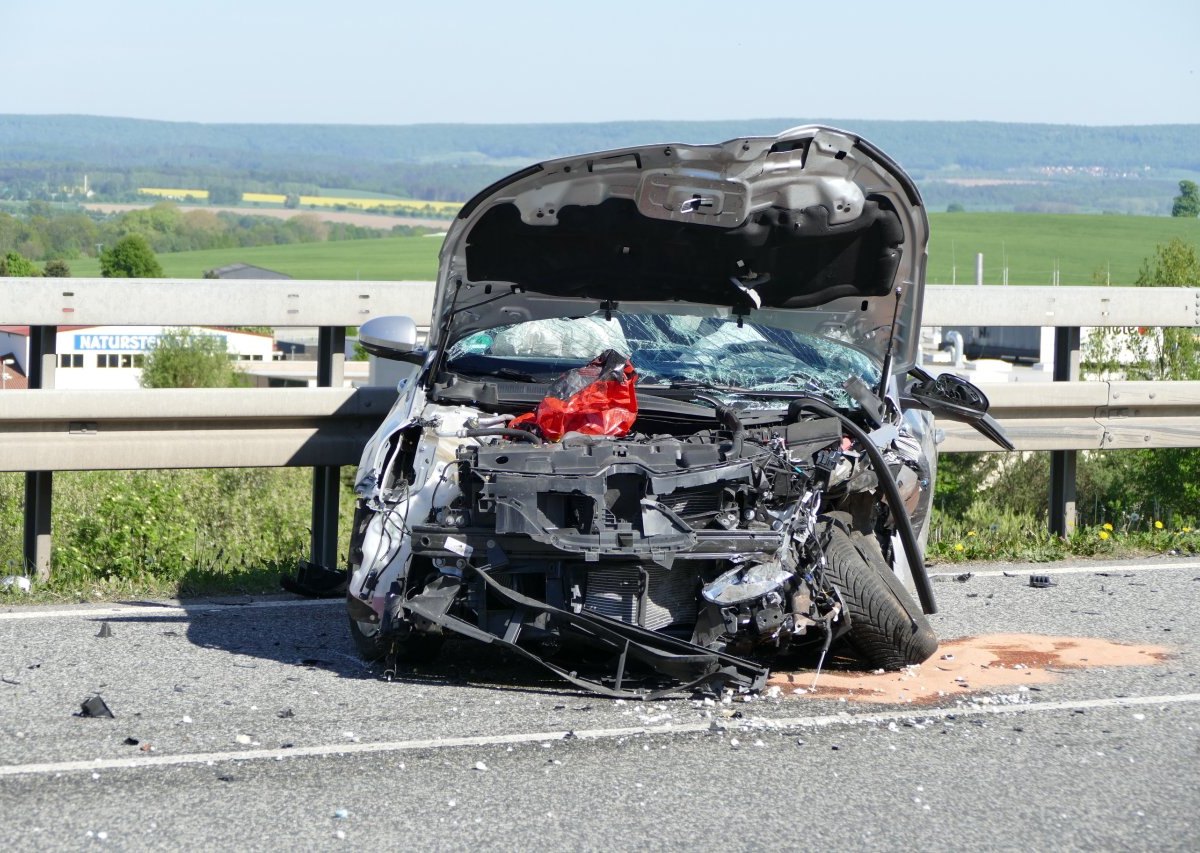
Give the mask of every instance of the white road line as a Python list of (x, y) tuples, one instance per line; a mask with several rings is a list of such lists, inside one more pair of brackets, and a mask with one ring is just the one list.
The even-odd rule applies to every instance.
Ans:
[[(693, 734), (712, 731), (713, 722), (688, 724), (566, 731), (552, 731), (385, 742), (317, 745), (305, 747), (261, 749), (79, 761), (48, 762), (0, 766), (0, 777), (33, 774), (46, 774), (204, 764), (230, 761), (279, 760), (286, 758), (338, 756), (466, 747), (477, 747), (544, 742), (568, 739), (599, 740), (648, 735)], [(1152, 696), (1059, 701), (1009, 705), (933, 708), (764, 719), (721, 725), (722, 729), (735, 732), (745, 729), (781, 731), (840, 725), (858, 725), (910, 720), (921, 721), (954, 717), (1001, 716), (1069, 710), (1105, 708), (1122, 708), (1200, 703), (1200, 694), (1174, 694)]]
[(201, 612), (233, 612), (256, 609), (330, 606), (335, 605), (344, 605), (344, 598), (331, 599), (275, 600), (234, 604), (208, 604), (182, 605), (177, 604), (147, 605), (125, 605), (115, 604), (76, 609), (56, 607), (51, 607), (0, 612), (0, 621), (34, 619), (116, 617), (139, 615), (195, 614)]
[[(244, 610), (342, 605), (343, 598), (331, 599), (274, 600), (232, 604), (199, 603), (192, 605), (173, 604), (133, 605), (109, 604), (83, 608), (47, 606), (0, 612), (0, 621), (73, 618), (96, 618), (164, 614), (180, 614), (187, 615), (204, 612), (234, 612)], [(1163, 570), (1200, 570), (1200, 562), (1161, 564), (1100, 564), (1060, 567), (1050, 565), (1008, 570), (972, 570), (969, 564), (963, 564), (961, 571), (931, 572), (930, 577), (955, 577), (968, 571), (975, 577), (1025, 576), (1029, 574), (1080, 574), (1141, 572)]]
[[(86, 618), (165, 614), (191, 614), (203, 612), (233, 612), (244, 610), (342, 605), (343, 598), (331, 599), (314, 599), (278, 600), (224, 604), (202, 603), (187, 605), (170, 603), (143, 605), (107, 604), (84, 608), (51, 606), (31, 606), (25, 609), (0, 612), (0, 621), (66, 618)], [(1162, 564), (1135, 563), (1127, 564), (1095, 564), (1084, 566), (1033, 566), (1007, 570), (973, 570), (965, 563), (959, 571), (931, 572), (930, 577), (955, 577), (969, 571), (975, 577), (1025, 576), (1029, 574), (1109, 574), (1166, 570), (1200, 571), (1200, 561)]]
[(1058, 575), (1063, 574), (1112, 574), (1168, 570), (1182, 570), (1193, 571), (1200, 570), (1200, 561), (1186, 563), (1152, 564), (1139, 563), (1135, 564), (1104, 564), (1084, 566), (1028, 566), (1018, 569), (977, 571), (970, 568), (970, 564), (963, 564), (961, 571), (941, 572), (931, 572), (930, 577), (955, 577), (969, 572), (974, 577), (994, 577), (1009, 576), (1025, 578), (1032, 574)]

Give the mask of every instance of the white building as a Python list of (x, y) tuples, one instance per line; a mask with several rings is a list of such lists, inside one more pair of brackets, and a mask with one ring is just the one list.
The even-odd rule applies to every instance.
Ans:
[[(59, 326), (56, 337), (57, 366), (54, 382), (55, 388), (132, 389), (140, 387), (141, 370), (146, 354), (151, 351), (166, 330), (179, 331), (173, 327), (151, 326)], [(272, 360), (275, 347), (272, 335), (218, 328), (190, 327), (192, 333), (223, 337), (231, 358), (247, 367)], [(0, 326), (0, 353), (10, 353), (20, 374), (28, 376), (30, 355), (28, 326)]]

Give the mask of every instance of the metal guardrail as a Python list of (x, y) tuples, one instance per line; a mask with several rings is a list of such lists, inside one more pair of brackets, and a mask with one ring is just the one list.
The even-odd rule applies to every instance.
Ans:
[[(432, 314), (433, 288), (430, 282), (50, 279), (5, 279), (4, 323), (31, 326), (30, 392), (6, 391), (0, 406), (0, 471), (26, 471), (25, 550), (27, 564), (41, 575), (49, 573), (51, 476), (55, 470), (200, 467), (314, 466), (312, 559), (330, 565), (337, 550), (338, 467), (357, 462), (361, 448), (395, 395), (390, 389), (341, 389), (344, 330), (377, 315), (406, 314), (423, 324)], [(923, 324), (1056, 327), (1056, 383), (1024, 382), (985, 386), (997, 416), (1019, 449), (1052, 451), (1051, 528), (1062, 533), (1072, 524), (1074, 453), (1080, 450), (1200, 446), (1200, 383), (1074, 382), (1078, 363), (1080, 326), (1200, 326), (1200, 288), (927, 286)], [(124, 391), (53, 390), (55, 331), (60, 325), (138, 325), (315, 326), (319, 327), (318, 384), (324, 388)], [(994, 450), (994, 446), (963, 424), (940, 423), (946, 434), (943, 451)]]
[[(1188, 447), (1200, 447), (1200, 382), (1105, 382), (1057, 382), (988, 384), (981, 387), (991, 403), (990, 413), (999, 421), (1019, 451), (1072, 451)], [(937, 424), (947, 435), (940, 449), (947, 452), (996, 450), (995, 445), (965, 424), (941, 421)]]
[(434, 283), (423, 281), (384, 282), (345, 280), (306, 281), (270, 279), (191, 280), (187, 279), (9, 278), (4, 283), (3, 323), (36, 326), (81, 325), (191, 325), (341, 327), (359, 325), (372, 317), (391, 314), (407, 314), (422, 323), (432, 315)]
[(1200, 326), (1200, 287), (1011, 286), (927, 285), (921, 321), (924, 326), (970, 325), (1031, 327)]
[[(3, 323), (39, 326), (88, 324), (324, 326), (355, 326), (371, 317), (396, 313), (412, 316), (418, 323), (427, 322), (432, 312), (433, 283), (416, 281), (381, 282), (268, 280), (82, 279), (6, 278)], [(1200, 287), (1084, 287), (927, 285), (922, 320), (925, 326), (962, 325), (1082, 327), (1086, 326), (1200, 326)]]
[(111, 470), (134, 469), (338, 466), (358, 463), (363, 447), (395, 400), (396, 392), (388, 388), (272, 389), (44, 390), (34, 393), (6, 392), (0, 411), (0, 471)]
[[(315, 388), (311, 389), (175, 389), (120, 391), (48, 390), (34, 394), (11, 392), (0, 409), (0, 471), (332, 466), (356, 464), (366, 442), (396, 398), (392, 388)], [(1200, 446), (1200, 382), (1103, 382), (1059, 383), (1042, 382), (982, 385), (992, 404), (991, 410), (1020, 451), (1068, 451)], [(995, 445), (965, 424), (939, 420), (938, 427), (947, 434), (940, 450), (951, 452), (996, 450)]]

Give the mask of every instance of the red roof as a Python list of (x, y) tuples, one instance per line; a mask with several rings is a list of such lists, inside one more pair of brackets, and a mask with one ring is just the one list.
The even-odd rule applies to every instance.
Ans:
[[(30, 326), (26, 325), (22, 326), (14, 325), (0, 325), (0, 332), (11, 333), (26, 337), (30, 336)], [(56, 326), (57, 332), (70, 331), (88, 328), (94, 328), (94, 326)]]
[(16, 359), (14, 353), (7, 353), (0, 356), (0, 370), (7, 374), (0, 385), (0, 389), (7, 390), (23, 390), (28, 389), (28, 380), (18, 364), (2, 364), (4, 359), (12, 358), (15, 363)]

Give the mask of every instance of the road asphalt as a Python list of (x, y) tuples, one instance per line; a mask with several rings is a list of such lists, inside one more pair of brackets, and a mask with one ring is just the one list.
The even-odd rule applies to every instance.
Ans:
[[(1156, 558), (1143, 562), (960, 566), (934, 579), (940, 610), (931, 620), (942, 640), (998, 634), (1088, 638), (1165, 648), (1136, 666), (1113, 666), (1098, 658), (1070, 667), (1031, 653), (1029, 668), (1048, 678), (934, 697), (924, 704), (865, 702), (839, 691), (783, 692), (722, 702), (687, 697), (645, 703), (592, 697), (465, 641), (448, 643), (439, 662), (388, 681), (354, 656), (341, 603), (282, 598), (29, 607), (0, 606), (0, 815), (9, 849), (263, 849), (385, 845), (389, 849), (786, 849), (823, 845), (841, 850), (1194, 850), (1200, 848), (1200, 621), (1200, 562)], [(113, 718), (78, 717), (81, 701), (101, 695)], [(1030, 573), (1049, 573), (1054, 587), (1030, 587)]]

